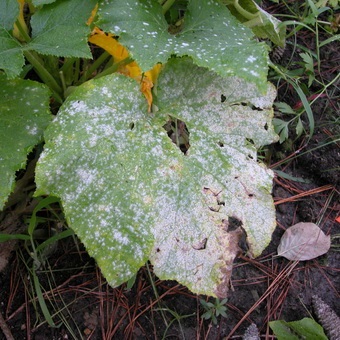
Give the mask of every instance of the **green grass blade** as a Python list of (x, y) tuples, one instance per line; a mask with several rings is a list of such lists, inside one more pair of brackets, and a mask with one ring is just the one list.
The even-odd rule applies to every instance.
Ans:
[(55, 235), (49, 238), (38, 246), (36, 249), (37, 253), (38, 252), (42, 250), (47, 246), (56, 242), (61, 239), (66, 238), (73, 235), (74, 233), (72, 229), (68, 229)]
[(287, 79), (287, 83), (288, 81), (294, 88), (298, 94), (301, 100), (305, 110), (306, 111), (309, 123), (309, 130), (310, 134), (309, 135), (309, 139), (313, 136), (314, 132), (315, 123), (314, 120), (314, 116), (310, 105), (306, 96), (299, 85), (295, 82), (291, 80)]
[(3, 242), (5, 242), (11, 240), (30, 240), (30, 236), (29, 235), (19, 234), (0, 234), (0, 243)]
[(32, 272), (34, 284), (35, 289), (41, 309), (45, 319), (48, 323), (50, 327), (57, 327), (54, 322), (49, 311), (45, 302), (45, 300), (42, 293), (39, 280), (35, 272), (35, 271)]

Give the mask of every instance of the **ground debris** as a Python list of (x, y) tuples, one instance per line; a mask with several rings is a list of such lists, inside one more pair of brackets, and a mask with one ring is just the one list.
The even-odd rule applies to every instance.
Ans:
[(340, 319), (332, 309), (320, 298), (315, 294), (312, 299), (315, 313), (317, 316), (320, 323), (325, 330), (330, 340), (336, 340), (340, 339)]
[(246, 329), (246, 330), (242, 339), (245, 340), (260, 340), (259, 333), (257, 326), (253, 323)]

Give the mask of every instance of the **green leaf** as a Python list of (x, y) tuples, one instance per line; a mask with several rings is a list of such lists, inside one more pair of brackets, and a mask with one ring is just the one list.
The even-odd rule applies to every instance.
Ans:
[(0, 68), (6, 72), (8, 78), (13, 78), (19, 75), (21, 71), (24, 64), (24, 59), (21, 46), (16, 39), (14, 39), (8, 31), (0, 27)]
[[(14, 25), (14, 24), (19, 13), (19, 4), (17, 0), (1, 0), (0, 5), (0, 30), (4, 29), (8, 31), (13, 29)], [(0, 48), (1, 52), (2, 48)]]
[(27, 155), (41, 139), (44, 130), (51, 120), (51, 116), (49, 112), (49, 90), (42, 84), (27, 80), (6, 80), (4, 76), (0, 77), (0, 175), (0, 211), (3, 207), (14, 186), (15, 176), (15, 172), (25, 167)]
[(286, 140), (288, 139), (289, 133), (289, 128), (288, 130), (289, 123), (277, 118), (274, 118), (273, 121), (275, 131), (280, 137), (279, 142), (282, 143)]
[[(188, 58), (172, 60), (165, 68), (159, 80), (158, 111), (154, 116), (147, 113), (147, 106), (135, 82), (120, 75), (112, 75), (88, 82), (76, 89), (61, 108), (56, 120), (50, 125), (45, 134), (46, 145), (36, 169), (37, 194), (50, 194), (60, 197), (69, 224), (85, 245), (91, 256), (95, 257), (104, 275), (113, 287), (129, 279), (149, 259), (154, 267), (154, 271), (161, 279), (175, 279), (197, 293), (225, 297), (233, 260), (238, 252), (239, 229), (228, 233), (228, 218), (233, 217), (238, 219), (247, 233), (251, 253), (257, 257), (269, 242), (275, 225), (275, 211), (271, 195), (273, 173), (257, 162), (255, 145), (269, 143), (277, 138), (271, 125), (271, 105), (276, 93), (269, 87), (267, 96), (261, 97), (255, 87), (237, 78), (224, 79), (205, 69), (197, 67)], [(187, 124), (190, 134), (190, 148), (187, 155), (183, 154), (168, 136), (163, 126), (169, 115), (178, 117)], [(229, 99), (221, 104), (221, 93)]]
[(71, 0), (67, 1), (58, 1), (52, 4), (45, 5), (33, 15), (31, 20), (32, 32), (32, 40), (26, 47), (32, 49), (40, 53), (57, 56), (71, 57), (92, 58), (87, 42), (87, 37), (90, 33), (90, 28), (86, 23), (91, 14), (92, 10), (96, 4), (96, 0), (81, 1), (83, 0)]
[(33, 5), (35, 6), (39, 6), (53, 3), (57, 0), (32, 0)]
[(120, 36), (120, 42), (127, 47), (144, 72), (150, 69), (158, 62), (165, 63), (171, 55), (175, 54), (179, 56), (190, 55), (197, 65), (209, 68), (222, 76), (229, 76), (234, 75), (256, 84), (260, 89), (265, 90), (266, 84), (268, 57), (265, 44), (256, 42), (251, 31), (243, 25), (229, 12), (227, 8), (215, 0), (210, 1), (190, 0), (184, 19), (182, 30), (176, 34), (170, 34), (168, 25), (162, 13), (162, 7), (155, 1), (137, 1), (131, 0), (125, 1), (111, 0), (101, 3), (98, 12), (99, 20), (97, 24), (104, 30)]
[(305, 318), (298, 321), (287, 322), (283, 320), (273, 321), (269, 322), (270, 327), (279, 340), (297, 340), (301, 339), (316, 340), (326, 340), (328, 339), (324, 332), (322, 327), (316, 322), (310, 318)]

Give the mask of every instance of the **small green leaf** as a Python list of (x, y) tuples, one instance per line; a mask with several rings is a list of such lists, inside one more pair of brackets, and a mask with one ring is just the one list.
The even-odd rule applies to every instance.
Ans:
[(49, 90), (42, 84), (27, 80), (6, 80), (4, 76), (0, 77), (0, 177), (0, 210), (2, 209), (6, 201), (14, 186), (15, 176), (15, 172), (25, 167), (27, 155), (41, 139), (44, 130), (49, 123), (52, 117), (49, 112)]
[(142, 2), (131, 0), (125, 1), (111, 0), (101, 3), (98, 12), (99, 20), (97, 24), (104, 30), (120, 36), (120, 42), (129, 49), (132, 57), (136, 59), (143, 71), (149, 70), (158, 62), (165, 63), (170, 56), (174, 54), (181, 56), (187, 55), (192, 57), (197, 65), (209, 68), (224, 77), (234, 75), (256, 84), (260, 89), (265, 90), (266, 86), (268, 57), (267, 49), (264, 43), (257, 43), (253, 38), (252, 32), (235, 18), (226, 7), (215, 0), (210, 1), (190, 0), (188, 6), (181, 31), (176, 34), (170, 34), (168, 25), (162, 13), (162, 7), (155, 1)]
[(287, 140), (289, 135), (289, 131), (288, 127), (289, 123), (277, 118), (274, 118), (273, 121), (274, 128), (276, 133), (280, 136), (279, 142), (282, 143), (286, 140)]
[(295, 130), (296, 130), (296, 133), (297, 137), (300, 137), (304, 130), (304, 129), (301, 118), (299, 117)]
[(282, 113), (291, 114), (296, 115), (296, 113), (289, 104), (288, 104), (284, 102), (275, 102), (274, 105), (278, 111), (279, 110)]
[(96, 0), (89, 0), (85, 1), (79, 0), (71, 0), (67, 1), (58, 1), (52, 4), (45, 5), (34, 14), (31, 19), (32, 33), (32, 41), (27, 45), (27, 49), (31, 49), (43, 54), (58, 56), (71, 57), (92, 58), (87, 42), (87, 38), (90, 33), (90, 28), (86, 23), (92, 11), (96, 4)]
[[(0, 3), (0, 30), (4, 29), (8, 31), (13, 29), (15, 21), (16, 21), (17, 17), (19, 14), (19, 4), (17, 0), (1, 0)], [(0, 46), (0, 52), (2, 49), (0, 44)]]
[(301, 339), (316, 340), (326, 340), (328, 339), (324, 332), (322, 327), (316, 322), (310, 318), (305, 318), (298, 321), (287, 322), (283, 320), (273, 321), (269, 322), (270, 327), (279, 340), (297, 340)]

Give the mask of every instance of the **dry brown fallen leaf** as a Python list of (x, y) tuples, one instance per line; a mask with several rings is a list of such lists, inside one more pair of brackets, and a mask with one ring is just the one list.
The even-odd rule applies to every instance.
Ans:
[(325, 235), (323, 231), (314, 223), (306, 223), (302, 222), (294, 225), (287, 229), (283, 235), (281, 239), (280, 243), (278, 247), (278, 255), (286, 258), (292, 260), (303, 261), (313, 259), (326, 253), (327, 253), (330, 247), (330, 236)]

